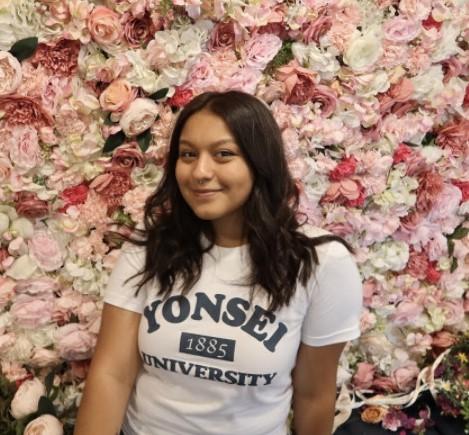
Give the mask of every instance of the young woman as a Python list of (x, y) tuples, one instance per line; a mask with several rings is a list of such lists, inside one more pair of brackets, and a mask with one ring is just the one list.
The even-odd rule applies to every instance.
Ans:
[(333, 421), (338, 360), (346, 341), (359, 337), (359, 318), (361, 307), (361, 281), (355, 264), (341, 239), (316, 228), (300, 224), (297, 219), (298, 194), (288, 170), (279, 129), (268, 108), (259, 100), (248, 94), (231, 91), (226, 93), (205, 93), (192, 100), (179, 115), (173, 131), (165, 174), (156, 192), (146, 201), (144, 241), (125, 245), (111, 276), (105, 296), (101, 330), (78, 416), (75, 435), (113, 435), (121, 431), (126, 435), (282, 435), (288, 434), (287, 418), (292, 402), (296, 435), (331, 435)]

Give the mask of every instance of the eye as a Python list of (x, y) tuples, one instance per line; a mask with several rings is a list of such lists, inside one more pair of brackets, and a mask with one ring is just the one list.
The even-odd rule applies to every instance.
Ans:
[(225, 158), (227, 158), (232, 157), (236, 155), (236, 153), (230, 150), (219, 150), (215, 153), (216, 157)]
[(195, 153), (193, 151), (185, 150), (181, 150), (179, 153), (179, 157), (183, 159), (187, 159), (191, 158), (195, 156)]

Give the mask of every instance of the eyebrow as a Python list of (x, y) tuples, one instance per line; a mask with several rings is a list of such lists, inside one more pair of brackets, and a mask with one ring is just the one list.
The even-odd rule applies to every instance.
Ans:
[[(225, 139), (218, 140), (209, 144), (208, 147), (214, 147), (225, 144), (226, 143), (231, 143), (236, 144), (234, 140), (235, 139), (227, 138)], [(184, 144), (191, 146), (195, 146), (189, 141), (184, 139), (180, 139), (179, 142), (180, 146), (182, 144)]]

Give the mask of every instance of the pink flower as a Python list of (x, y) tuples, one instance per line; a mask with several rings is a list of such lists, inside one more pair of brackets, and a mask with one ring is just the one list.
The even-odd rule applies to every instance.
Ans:
[(319, 12), (319, 17), (312, 22), (304, 25), (302, 30), (303, 40), (306, 44), (310, 44), (312, 42), (318, 43), (320, 38), (330, 30), (333, 22), (332, 17), (327, 15), (327, 10), (325, 7), (324, 12)]
[[(193, 92), (191, 89), (180, 87), (176, 87), (174, 95), (166, 101), (167, 104), (172, 107), (178, 107), (176, 108), (184, 107), (193, 97)], [(160, 117), (161, 119), (161, 115), (160, 113)]]
[(21, 384), (15, 394), (11, 403), (11, 414), (17, 419), (23, 418), (37, 411), (40, 397), (46, 394), (46, 390), (44, 384), (37, 378), (27, 380)]
[(61, 211), (65, 211), (69, 206), (74, 205), (81, 204), (85, 202), (88, 195), (89, 187), (83, 183), (81, 184), (64, 189), (59, 195), (60, 199), (64, 202), (64, 206)]
[(40, 43), (37, 48), (31, 61), (32, 65), (36, 66), (41, 65), (51, 74), (59, 76), (70, 76), (76, 72), (78, 64), (78, 56), (80, 48), (80, 42), (78, 41), (66, 39), (61, 39), (56, 42), (47, 43)]
[(353, 382), (355, 386), (359, 389), (367, 389), (371, 387), (374, 375), (374, 365), (365, 362), (357, 363), (357, 370), (353, 378)]
[(122, 115), (119, 122), (122, 129), (127, 137), (135, 136), (150, 128), (155, 121), (159, 113), (160, 109), (158, 105), (150, 98), (137, 98), (130, 103)]
[(443, 23), (442, 21), (436, 21), (433, 17), (431, 13), (427, 16), (427, 18), (422, 21), (422, 25), (426, 30), (430, 30), (434, 28), (438, 31), (439, 31)]
[(15, 292), (18, 294), (28, 294), (28, 295), (40, 297), (44, 295), (51, 295), (59, 289), (58, 283), (53, 279), (45, 276), (28, 279), (18, 281), (15, 287)]
[(397, 306), (393, 313), (389, 317), (395, 325), (399, 326), (412, 325), (423, 312), (423, 306), (418, 303), (410, 301), (401, 301)]
[(379, 96), (380, 104), (380, 112), (385, 113), (392, 109), (395, 103), (401, 103), (405, 102), (410, 99), (414, 91), (414, 87), (412, 81), (404, 77), (397, 83), (391, 86), (389, 90), (385, 93)]
[(222, 90), (226, 90), (230, 89), (237, 90), (247, 93), (252, 94), (255, 92), (257, 85), (262, 77), (262, 71), (257, 69), (249, 68), (241, 68), (224, 77)]
[(123, 79), (117, 79), (110, 83), (110, 85), (100, 94), (99, 100), (103, 111), (120, 112), (124, 111), (135, 98), (137, 94), (137, 89), (132, 87), (130, 83)]
[(125, 145), (121, 146), (113, 153), (112, 160), (112, 165), (118, 167), (129, 169), (136, 167), (144, 168), (144, 155), (138, 147), (136, 142), (132, 142)]
[(428, 171), (424, 173), (419, 178), (420, 184), (417, 191), (417, 198), (416, 207), (417, 211), (425, 214), (429, 212), (443, 188), (443, 178), (438, 172)]
[(30, 251), (30, 255), (36, 262), (41, 269), (47, 272), (50, 272), (58, 269), (62, 266), (64, 259), (64, 255), (58, 242), (49, 231), (44, 230), (40, 230), (35, 232), (28, 244)]
[(333, 181), (339, 181), (351, 176), (355, 173), (357, 165), (357, 159), (353, 156), (348, 156), (350, 157), (343, 158), (340, 163), (338, 163), (336, 167), (331, 171), (329, 175), (329, 179)]
[(215, 90), (219, 85), (219, 79), (213, 68), (211, 56), (203, 53), (192, 66), (187, 77), (187, 81), (185, 82), (184, 87), (202, 92)]
[(428, 16), (431, 11), (432, 1), (430, 0), (401, 0), (399, 3), (399, 11), (404, 15), (413, 20), (423, 20)]
[(87, 25), (92, 37), (96, 42), (105, 46), (116, 45), (121, 41), (123, 30), (120, 23), (120, 16), (112, 10), (104, 6), (96, 6), (90, 14), (89, 16)]
[(16, 194), (15, 203), (15, 207), (17, 212), (21, 215), (30, 218), (38, 218), (43, 217), (48, 214), (49, 211), (47, 202), (42, 200), (38, 199), (36, 193), (23, 191)]
[(149, 14), (146, 14), (141, 17), (136, 17), (129, 13), (126, 13), (123, 18), (123, 34), (124, 38), (131, 48), (138, 48), (145, 44), (153, 38), (154, 34), (157, 29)]
[(65, 359), (70, 361), (87, 359), (91, 357), (94, 348), (96, 343), (96, 337), (87, 331), (85, 326), (77, 323), (71, 323), (59, 328), (57, 332), (57, 346), (60, 356)]
[(131, 187), (131, 183), (129, 171), (128, 169), (117, 167), (113, 167), (103, 174), (95, 178), (89, 186), (96, 191), (108, 205), (108, 213), (112, 214), (115, 209), (120, 206), (122, 197)]
[(55, 301), (53, 313), (53, 320), (61, 325), (70, 320), (71, 315), (77, 311), (81, 303), (83, 303), (83, 299), (82, 295), (77, 292), (70, 289), (65, 289), (61, 294)]
[(451, 78), (456, 77), (463, 73), (463, 65), (458, 58), (453, 56), (454, 57), (452, 57), (441, 62), (443, 67), (444, 73), (444, 77), (443, 81), (444, 83), (448, 83), (449, 82)]
[(420, 253), (415, 251), (410, 252), (408, 263), (405, 271), (411, 275), (419, 279), (425, 279), (429, 262), (427, 257), (424, 253)]
[(43, 349), (36, 349), (31, 359), (31, 365), (38, 367), (50, 367), (53, 365), (59, 364), (60, 358), (58, 354), (55, 350)]
[(445, 314), (445, 325), (450, 326), (454, 326), (463, 323), (465, 318), (464, 308), (462, 299), (457, 300), (448, 300), (444, 301), (439, 305), (443, 310)]
[(411, 20), (398, 16), (386, 21), (383, 27), (385, 38), (393, 42), (398, 43), (406, 43), (416, 38), (419, 34), (421, 29), (418, 23), (412, 20)]
[(461, 202), (465, 202), (469, 200), (469, 181), (456, 180), (452, 180), (452, 184), (460, 189), (462, 196)]
[(451, 346), (455, 343), (456, 343), (456, 336), (452, 333), (451, 332), (442, 330), (435, 333), (432, 338), (432, 345), (439, 348), (447, 348)]
[(352, 179), (347, 179), (337, 182), (332, 182), (324, 196), (322, 197), (321, 202), (333, 202), (351, 207), (358, 207), (364, 204), (365, 198), (364, 189), (360, 182)]
[(0, 109), (6, 113), (3, 118), (9, 125), (31, 125), (37, 128), (40, 128), (44, 126), (52, 126), (54, 122), (53, 118), (50, 116), (36, 99), (24, 96), (14, 94), (12, 95), (0, 98)]
[(452, 151), (453, 155), (458, 156), (467, 155), (469, 152), (469, 120), (460, 120), (449, 124), (439, 130), (436, 142), (439, 146), (445, 149), (448, 148)]
[(410, 360), (405, 362), (402, 366), (393, 371), (392, 376), (400, 391), (409, 391), (414, 384), (415, 379), (419, 373), (419, 369), (416, 362)]
[(48, 414), (44, 414), (29, 422), (25, 428), (23, 435), (63, 435), (63, 427), (61, 422), (57, 418), (52, 415)]
[(32, 296), (25, 294), (21, 294), (16, 297), (12, 306), (10, 312), (18, 326), (24, 328), (33, 329), (51, 322), (52, 317), (53, 303), (54, 296), (52, 294), (48, 295), (43, 295), (42, 297)]
[(338, 100), (334, 90), (328, 86), (322, 85), (316, 85), (313, 89), (311, 96), (311, 102), (320, 104), (321, 116), (326, 118), (332, 115), (336, 108)]
[(35, 128), (31, 126), (17, 126), (12, 129), (10, 143), (10, 157), (19, 173), (24, 173), (38, 166), (41, 161), (40, 151), (37, 132)]
[(315, 85), (318, 80), (317, 74), (310, 70), (301, 67), (295, 59), (285, 66), (277, 69), (276, 79), (285, 83), (285, 88), (286, 92), (283, 100), (288, 104), (294, 104), (299, 105), (306, 104), (313, 96), (315, 92)]
[[(0, 309), (4, 310), (3, 309), (6, 305), (8, 303), (12, 300), (14, 293), (15, 281), (7, 277), (0, 276)], [(0, 330), (1, 332), (1, 327)]]
[(241, 33), (239, 29), (237, 24), (233, 21), (229, 21), (223, 22), (221, 21), (216, 24), (212, 30), (209, 41), (207, 46), (210, 51), (215, 51), (221, 49), (235, 49), (236, 46), (240, 39)]
[(246, 43), (242, 50), (243, 59), (246, 65), (251, 68), (263, 71), (267, 65), (275, 56), (282, 46), (282, 41), (278, 36), (266, 33), (265, 34), (259, 33), (252, 36)]
[(10, 94), (16, 91), (21, 82), (22, 76), (22, 72), (21, 65), (17, 59), (8, 52), (0, 51), (0, 96)]
[(398, 147), (394, 150), (393, 159), (393, 163), (396, 164), (403, 162), (407, 162), (406, 161), (410, 156), (414, 154), (414, 150), (410, 147), (403, 143), (400, 143)]

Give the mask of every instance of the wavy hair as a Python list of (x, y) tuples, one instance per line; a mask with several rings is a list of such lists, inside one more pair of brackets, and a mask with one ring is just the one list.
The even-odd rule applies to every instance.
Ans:
[[(156, 190), (145, 203), (143, 237), (127, 239), (146, 248), (145, 264), (143, 270), (135, 275), (142, 275), (137, 287), (137, 292), (149, 281), (156, 279), (159, 285), (158, 294), (166, 298), (171, 294), (177, 279), (181, 280), (181, 292), (186, 294), (200, 277), (202, 268), (202, 255), (213, 247), (215, 238), (210, 222), (197, 217), (182, 197), (175, 176), (175, 169), (179, 154), (179, 142), (181, 133), (188, 119), (197, 112), (207, 110), (223, 119), (234, 138), (252, 172), (254, 180), (252, 190), (243, 208), (244, 218), (243, 233), (247, 240), (251, 263), (251, 269), (244, 284), (250, 286), (253, 294), (255, 288), (261, 287), (269, 296), (269, 311), (275, 311), (290, 302), (298, 282), (305, 285), (319, 262), (316, 247), (321, 244), (333, 241), (341, 242), (352, 252), (351, 248), (341, 237), (329, 235), (311, 238), (301, 232), (298, 211), (299, 193), (288, 168), (280, 130), (268, 107), (254, 96), (238, 91), (223, 92), (207, 92), (199, 95), (189, 102), (178, 115), (171, 135), (169, 152), (162, 179)], [(202, 234), (209, 240), (209, 246), (202, 246)]]

